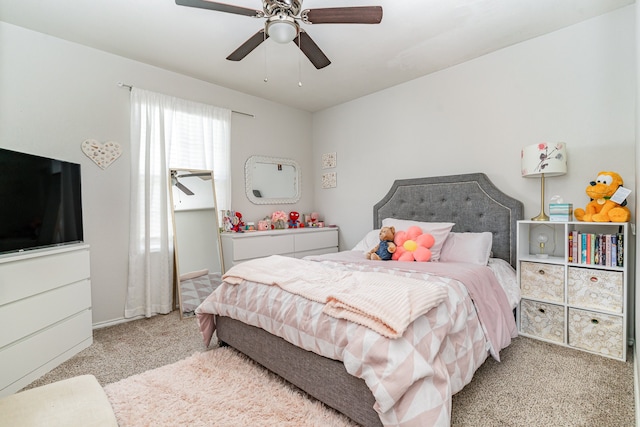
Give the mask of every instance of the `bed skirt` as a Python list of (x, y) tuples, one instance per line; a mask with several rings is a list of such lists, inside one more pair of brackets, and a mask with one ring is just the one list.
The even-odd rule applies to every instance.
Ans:
[(383, 426), (374, 407), (375, 399), (363, 379), (357, 378), (349, 374), (341, 361), (332, 360), (295, 346), (281, 338), (270, 334), (261, 329), (224, 316), (217, 316), (216, 321), (217, 336), (222, 346), (226, 344), (238, 350), (315, 398), (342, 413), (357, 423), (368, 427)]

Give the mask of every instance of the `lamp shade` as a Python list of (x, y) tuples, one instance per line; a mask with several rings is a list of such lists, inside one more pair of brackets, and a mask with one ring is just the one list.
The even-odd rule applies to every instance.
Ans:
[(296, 37), (297, 33), (297, 28), (294, 22), (284, 19), (280, 20), (275, 20), (267, 23), (267, 32), (270, 37), (277, 42), (283, 44), (291, 42)]
[(562, 175), (567, 173), (567, 165), (566, 146), (564, 142), (552, 143), (554, 144), (544, 143), (535, 144), (524, 147), (521, 152), (521, 168), (523, 177), (539, 177), (543, 175), (548, 176), (555, 176)]

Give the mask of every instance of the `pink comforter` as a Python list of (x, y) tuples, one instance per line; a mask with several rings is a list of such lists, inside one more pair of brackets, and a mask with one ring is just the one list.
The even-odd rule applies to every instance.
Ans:
[(364, 379), (376, 399), (375, 408), (384, 426), (445, 426), (450, 424), (451, 396), (470, 382), (474, 372), (485, 360), (489, 352), (499, 361), (499, 351), (508, 345), (511, 338), (516, 336), (515, 322), (504, 292), (488, 268), (466, 264), (386, 262), (362, 261), (360, 252), (346, 252), (313, 258), (313, 260), (340, 270), (376, 271), (396, 275), (400, 287), (403, 277), (425, 280), (447, 289), (447, 299), (410, 324), (402, 336), (396, 339), (385, 338), (367, 327), (323, 314), (323, 304), (287, 292), (278, 287), (245, 281), (240, 285), (223, 284), (202, 303), (196, 311), (207, 346), (215, 329), (215, 315), (227, 316), (263, 329), (286, 340), (295, 345), (329, 358), (342, 361), (350, 374)]

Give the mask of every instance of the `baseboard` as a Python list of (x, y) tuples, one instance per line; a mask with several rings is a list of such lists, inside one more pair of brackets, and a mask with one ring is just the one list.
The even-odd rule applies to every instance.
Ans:
[(145, 316), (141, 315), (136, 317), (130, 318), (126, 318), (112, 319), (112, 320), (95, 323), (92, 324), (92, 329), (94, 330), (112, 326), (144, 318)]
[[(91, 328), (94, 330), (103, 328), (113, 326), (124, 323), (145, 318), (145, 314), (129, 318), (123, 318), (125, 317), (110, 320), (101, 322), (93, 323)], [(157, 315), (163, 315), (165, 314), (159, 313), (154, 314)], [(168, 314), (170, 313), (165, 313)]]
[(636, 427), (640, 427), (640, 381), (638, 369), (638, 364), (640, 360), (638, 357), (638, 346), (634, 345), (633, 350), (634, 377), (634, 391), (635, 411)]

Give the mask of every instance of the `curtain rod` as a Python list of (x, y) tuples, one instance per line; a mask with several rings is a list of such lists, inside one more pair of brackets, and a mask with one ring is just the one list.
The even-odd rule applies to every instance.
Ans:
[[(243, 115), (253, 118), (255, 118), (255, 115), (248, 113), (232, 110), (230, 111), (233, 113)], [(130, 92), (133, 88), (133, 87), (134, 86), (125, 84), (123, 82), (119, 82), (116, 84), (120, 87), (128, 88)]]

